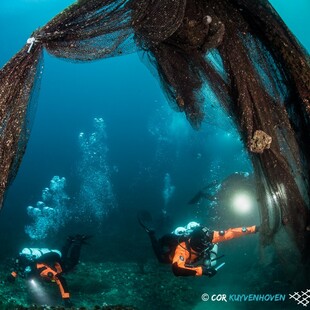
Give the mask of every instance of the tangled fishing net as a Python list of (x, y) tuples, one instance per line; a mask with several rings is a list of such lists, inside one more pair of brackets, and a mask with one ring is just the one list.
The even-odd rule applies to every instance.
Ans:
[[(310, 135), (309, 116), (310, 112), (309, 91), (310, 72), (308, 56), (267, 0), (159, 0), (80, 0), (58, 15), (43, 27), (34, 32), (25, 47), (12, 58), (0, 72), (0, 170), (0, 196), (1, 198), (17, 170), (26, 147), (28, 131), (27, 117), (31, 111), (30, 103), (39, 75), (43, 49), (56, 56), (76, 61), (86, 61), (125, 54), (140, 50), (156, 68), (163, 87), (173, 108), (185, 113), (191, 124), (197, 129), (207, 112), (203, 108), (206, 99), (205, 86), (211, 88), (225, 110), (234, 121), (246, 146), (249, 150), (256, 175), (262, 221), (262, 241), (266, 244), (271, 243), (279, 228), (283, 227), (293, 236), (301, 252), (305, 255), (309, 236), (305, 231), (310, 230), (309, 205), (309, 191)], [(264, 137), (256, 136), (262, 132)]]

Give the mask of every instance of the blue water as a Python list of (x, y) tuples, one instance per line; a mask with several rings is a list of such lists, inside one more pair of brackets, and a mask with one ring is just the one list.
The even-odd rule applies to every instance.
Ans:
[[(251, 173), (252, 167), (243, 149), (242, 144), (228, 120), (222, 122), (217, 111), (211, 111), (211, 115), (207, 116), (208, 124), (204, 124), (200, 132), (192, 129), (182, 114), (173, 111), (168, 105), (157, 80), (135, 54), (84, 64), (75, 64), (54, 58), (45, 53), (44, 58), (44, 70), (35, 118), (31, 120), (32, 129), (26, 152), (16, 179), (9, 189), (0, 221), (0, 234), (7, 234), (19, 241), (29, 240), (24, 231), (25, 224), (30, 222), (25, 207), (35, 204), (40, 198), (42, 189), (48, 186), (52, 177), (56, 175), (65, 177), (67, 181), (66, 191), (70, 197), (70, 207), (77, 212), (81, 203), (79, 194), (80, 178), (78, 171), (81, 164), (81, 155), (78, 138), (81, 131), (89, 134), (94, 131), (92, 124), (95, 117), (103, 118), (106, 125), (106, 135), (108, 178), (112, 185), (116, 208), (130, 217), (138, 209), (151, 209), (155, 215), (160, 216), (163, 208), (173, 219), (174, 223), (178, 224), (190, 219), (197, 219), (197, 211), (188, 207), (187, 202), (198, 189), (212, 181), (222, 179), (236, 171)], [(43, 25), (60, 11), (72, 2), (67, 0), (0, 0), (0, 27), (1, 43), (0, 66), (4, 65), (24, 44), (34, 29)], [(310, 4), (308, 0), (283, 1), (274, 0), (271, 2), (306, 49), (310, 49), (309, 21)], [(168, 172), (173, 189), (167, 207), (163, 196), (165, 177)], [(236, 215), (238, 221), (245, 225), (259, 221), (257, 210), (253, 210), (253, 215), (244, 219), (241, 215)], [(10, 244), (10, 255), (17, 251), (20, 244)], [(66, 229), (70, 230), (71, 224), (69, 220)], [(225, 214), (221, 214), (223, 220), (227, 221)], [(125, 217), (121, 222), (126, 225)], [(1, 257), (5, 257), (6, 253), (1, 253)]]

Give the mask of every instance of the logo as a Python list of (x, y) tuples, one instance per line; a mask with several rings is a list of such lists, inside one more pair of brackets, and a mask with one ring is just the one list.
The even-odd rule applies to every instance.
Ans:
[(301, 305), (305, 307), (307, 307), (310, 302), (310, 289), (305, 290), (307, 291), (295, 292), (293, 294), (289, 294), (289, 299), (294, 299), (297, 303), (297, 304)]
[(217, 302), (265, 302), (269, 303), (274, 302), (284, 302), (290, 299), (294, 302), (294, 301), (299, 305), (307, 308), (310, 303), (310, 289), (306, 289), (303, 291), (295, 292), (287, 295), (278, 293), (279, 294), (220, 294), (211, 294), (203, 293), (201, 296), (202, 301)]
[(208, 301), (209, 299), (209, 295), (207, 293), (203, 293), (201, 297), (202, 301)]

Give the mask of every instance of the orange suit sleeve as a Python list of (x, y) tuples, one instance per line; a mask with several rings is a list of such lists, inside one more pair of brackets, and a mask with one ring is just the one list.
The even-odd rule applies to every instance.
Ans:
[(215, 243), (223, 242), (232, 239), (241, 237), (245, 235), (256, 233), (256, 226), (249, 226), (251, 227), (246, 227), (230, 228), (224, 231), (214, 231), (213, 236), (212, 242)]

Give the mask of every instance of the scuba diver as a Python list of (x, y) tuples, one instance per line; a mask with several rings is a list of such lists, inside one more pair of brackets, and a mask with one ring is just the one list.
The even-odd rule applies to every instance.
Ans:
[(79, 262), (81, 248), (83, 244), (89, 244), (86, 242), (91, 236), (77, 234), (77, 235), (68, 237), (61, 251), (53, 249), (43, 248), (24, 248), (19, 254), (14, 261), (14, 265), (11, 270), (11, 274), (7, 277), (7, 281), (13, 284), (18, 276), (25, 279), (32, 280), (40, 279), (49, 282), (54, 282), (57, 284), (63, 300), (65, 307), (72, 307), (73, 306), (70, 300), (70, 293), (69, 293), (66, 280), (62, 275), (72, 270)]
[(223, 256), (217, 258), (218, 247), (217, 243), (223, 242), (231, 239), (238, 238), (244, 235), (253, 234), (259, 232), (259, 226), (241, 227), (218, 231), (213, 231), (206, 227), (202, 226), (196, 222), (190, 222), (184, 227), (178, 227), (172, 232), (163, 236), (159, 239), (156, 238), (154, 229), (152, 228), (151, 217), (148, 212), (143, 212), (138, 215), (138, 220), (140, 224), (147, 233), (150, 238), (154, 252), (159, 262), (172, 265), (172, 270), (175, 276), (200, 276), (204, 275), (212, 278), (225, 263), (220, 264), (216, 268), (216, 261)]

